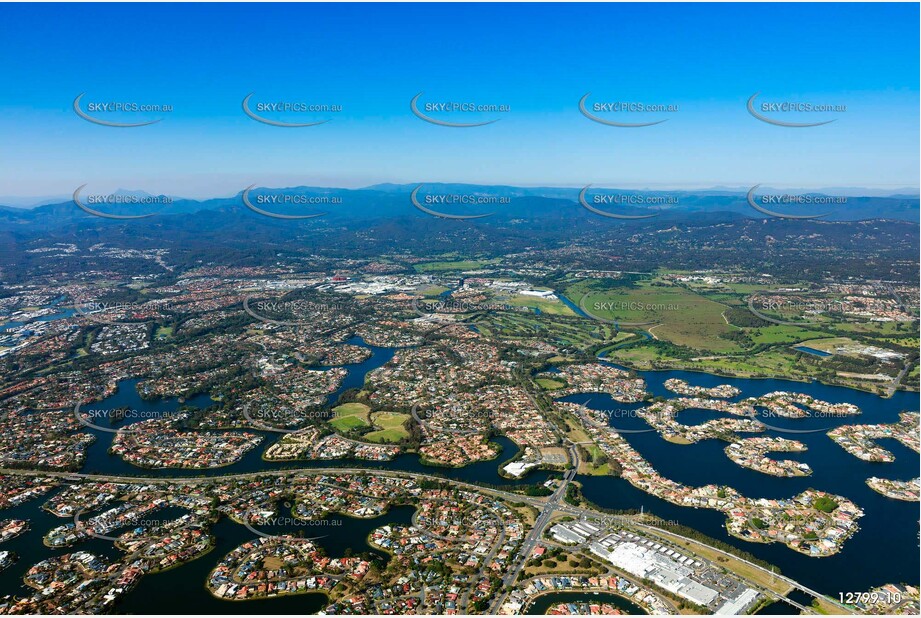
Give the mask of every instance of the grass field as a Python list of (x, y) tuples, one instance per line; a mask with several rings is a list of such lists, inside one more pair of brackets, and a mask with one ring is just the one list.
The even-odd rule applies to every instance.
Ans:
[(913, 348), (919, 348), (919, 339), (916, 337), (907, 337), (905, 338), (888, 338), (882, 339), (883, 342), (888, 343), (899, 346)]
[(624, 341), (633, 338), (637, 336), (635, 333), (623, 331), (619, 331), (613, 339), (614, 345), (608, 346), (598, 351), (598, 355), (605, 353), (609, 351)]
[(618, 361), (641, 366), (647, 366), (652, 362), (659, 360), (665, 360), (670, 357), (662, 357), (657, 350), (651, 346), (643, 345), (620, 350), (611, 350), (606, 357), (607, 360)]
[(558, 299), (547, 299), (525, 295), (517, 294), (501, 301), (513, 306), (522, 306), (540, 310), (541, 313), (555, 315), (575, 316), (576, 314), (567, 306)]
[[(769, 293), (779, 285), (694, 282), (679, 285), (661, 278), (661, 272), (656, 278), (643, 280), (572, 280), (565, 287), (565, 296), (597, 318), (620, 321), (622, 327), (637, 331), (646, 331), (659, 341), (691, 348), (692, 352), (674, 350), (653, 341), (635, 341), (625, 347), (611, 344), (604, 348), (607, 359), (641, 370), (660, 369), (684, 369), (737, 377), (782, 377), (803, 381), (817, 379), (827, 384), (837, 384), (881, 394), (883, 387), (868, 374), (840, 371), (816, 358), (805, 358), (792, 348), (800, 344), (831, 353), (840, 345), (873, 345), (883, 348), (917, 348), (917, 332), (911, 323), (833, 321), (831, 316), (810, 317), (817, 323), (797, 325), (770, 324), (742, 326), (746, 321), (739, 311), (746, 311), (749, 295)], [(625, 326), (624, 322), (647, 322), (643, 325)], [(911, 374), (906, 379), (907, 385), (916, 383)], [(786, 282), (783, 286), (796, 286), (801, 284)], [(791, 317), (778, 314), (779, 319)]]
[(749, 338), (754, 342), (758, 344), (788, 344), (799, 343), (826, 335), (821, 331), (796, 326), (782, 325), (773, 325), (765, 327), (758, 327), (749, 331)]
[(479, 269), (498, 262), (498, 260), (458, 260), (454, 261), (441, 261), (427, 262), (415, 265), (414, 268), (417, 272), (435, 272), (461, 270), (462, 271)]
[(569, 440), (575, 443), (590, 443), (594, 444), (589, 436), (574, 418), (569, 415), (565, 415), (563, 417), (567, 427), (566, 435)]
[(807, 282), (787, 282), (783, 284), (769, 284), (747, 283), (725, 282), (722, 287), (736, 294), (746, 296), (757, 293), (770, 293), (784, 287), (804, 287)]
[(840, 384), (872, 392), (879, 392), (880, 385), (857, 376), (818, 371), (815, 364), (805, 364), (797, 361), (796, 352), (789, 347), (777, 347), (755, 354), (738, 354), (730, 356), (700, 357), (693, 360), (683, 360), (657, 355), (656, 350), (646, 346), (611, 351), (608, 357), (611, 361), (623, 364), (639, 370), (662, 369), (666, 368), (699, 371), (718, 375), (761, 378), (768, 377), (804, 381), (809, 381), (817, 378), (826, 383)]
[(856, 333), (879, 337), (892, 336), (912, 336), (914, 332), (911, 326), (905, 323), (893, 322), (847, 322), (836, 325), (839, 329)]
[(371, 415), (370, 419), (373, 425), (380, 428), (379, 430), (370, 432), (364, 435), (361, 439), (371, 442), (376, 442), (397, 443), (409, 437), (409, 433), (405, 427), (411, 415), (391, 412), (377, 412)]
[(547, 378), (538, 378), (534, 381), (545, 390), (556, 390), (562, 388), (565, 383)]
[(285, 563), (284, 559), (274, 556), (267, 556), (263, 561), (263, 567), (267, 569), (278, 569), (284, 567)]
[(844, 337), (836, 337), (832, 338), (819, 338), (807, 340), (802, 342), (804, 346), (829, 353), (834, 354), (838, 346), (855, 345), (855, 342), (851, 339)]
[(655, 323), (655, 337), (675, 344), (717, 353), (728, 353), (740, 351), (739, 346), (732, 341), (719, 337), (739, 329), (728, 324), (722, 313), (727, 309), (727, 305), (715, 302), (680, 286), (654, 281), (641, 281), (630, 287), (618, 287), (606, 290), (594, 289), (582, 282), (567, 289), (566, 295), (590, 314), (598, 318), (628, 323)]
[[(773, 308), (761, 307), (757, 301), (753, 305), (758, 313), (768, 318), (781, 321), (792, 322), (798, 325), (802, 321), (802, 328), (820, 328), (828, 326), (837, 326), (840, 320), (830, 313), (808, 313), (805, 308), (797, 306), (790, 307), (784, 306)], [(803, 302), (820, 306), (827, 305), (831, 306), (839, 300), (833, 297), (807, 297)]]
[(174, 333), (174, 327), (158, 327), (155, 333), (155, 337), (158, 339), (166, 339), (172, 337)]
[[(559, 574), (576, 574), (595, 575), (603, 572), (603, 569), (593, 560), (590, 566), (585, 568), (580, 566), (574, 567), (569, 564), (570, 558), (578, 562), (582, 557), (576, 553), (565, 553), (558, 557), (545, 560), (540, 567), (534, 566), (527, 566), (522, 570), (526, 577), (532, 577), (540, 575)], [(548, 567), (547, 564), (552, 562), (556, 564), (555, 568)]]
[(419, 289), (419, 293), (428, 298), (437, 297), (441, 294), (449, 290), (449, 288), (441, 286), (432, 285), (420, 290)]
[(367, 405), (359, 403), (346, 403), (334, 408), (335, 417), (328, 423), (340, 432), (347, 432), (352, 429), (369, 425), (369, 415), (370, 409)]
[(533, 525), (536, 520), (537, 515), (537, 511), (534, 507), (527, 505), (522, 505), (524, 506), (514, 507), (513, 510), (521, 514), (525, 524), (528, 525)]
[(581, 460), (580, 463), (578, 473), (583, 474), (597, 476), (602, 476), (610, 474), (610, 465), (606, 462), (600, 465), (594, 463), (606, 459), (606, 457), (601, 449), (596, 444), (582, 445), (589, 453), (590, 461)]
[(590, 437), (574, 418), (565, 414), (564, 419), (567, 430), (566, 435), (569, 440), (579, 445), (587, 451), (589, 455), (589, 460), (583, 457), (579, 463), (578, 473), (588, 475), (599, 476), (608, 475), (610, 472), (610, 467), (607, 462), (597, 466), (594, 462), (605, 459), (604, 453), (597, 445), (593, 443)]

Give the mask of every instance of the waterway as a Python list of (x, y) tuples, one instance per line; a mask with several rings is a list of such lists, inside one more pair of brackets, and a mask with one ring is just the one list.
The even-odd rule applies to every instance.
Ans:
[(801, 609), (782, 601), (777, 601), (767, 605), (755, 613), (757, 615), (801, 615)]
[[(55, 313), (41, 316), (28, 322), (14, 321), (6, 321), (9, 316), (0, 315), (0, 332), (7, 330), (11, 331), (22, 327), (30, 323), (41, 322), (48, 322), (73, 317), (76, 313), (75, 308), (64, 308)], [(67, 298), (63, 296), (53, 300), (50, 304), (39, 308), (43, 309), (52, 308), (56, 308)]]
[[(870, 476), (907, 480), (918, 476), (919, 456), (892, 439), (882, 443), (896, 455), (895, 463), (871, 465), (848, 454), (825, 435), (827, 429), (843, 423), (896, 423), (899, 411), (918, 411), (919, 395), (899, 391), (890, 399), (842, 387), (769, 379), (759, 380), (721, 377), (700, 373), (665, 371), (640, 373), (652, 395), (676, 396), (663, 387), (668, 378), (679, 378), (703, 388), (729, 383), (743, 391), (735, 400), (781, 389), (804, 393), (825, 401), (854, 403), (864, 412), (860, 416), (841, 419), (764, 419), (776, 428), (759, 435), (777, 435), (804, 442), (809, 449), (803, 453), (785, 453), (778, 456), (808, 463), (814, 471), (810, 477), (776, 478), (737, 466), (726, 457), (722, 441), (708, 440), (692, 445), (676, 445), (663, 440), (641, 419), (626, 415), (612, 416), (612, 426), (635, 431), (624, 434), (628, 441), (666, 477), (694, 486), (714, 483), (730, 485), (749, 497), (787, 498), (811, 487), (847, 496), (865, 510), (857, 535), (845, 542), (843, 551), (829, 558), (810, 558), (779, 544), (756, 544), (730, 537), (724, 529), (725, 516), (717, 511), (679, 507), (637, 490), (619, 477), (578, 477), (586, 497), (596, 504), (613, 509), (641, 508), (733, 545), (778, 566), (782, 572), (808, 586), (837, 598), (839, 592), (862, 591), (884, 583), (918, 582), (918, 504), (888, 499), (870, 489), (863, 481)], [(203, 584), (208, 573), (231, 549), (253, 537), (252, 532), (223, 518), (213, 528), (218, 544), (212, 552), (180, 568), (147, 577), (125, 599), (119, 611), (143, 613), (313, 613), (324, 605), (324, 596), (312, 594), (241, 603), (219, 601), (206, 592)], [(240, 473), (291, 468), (342, 467), (380, 468), (441, 475), (466, 482), (497, 485), (530, 484), (545, 481), (552, 473), (534, 470), (516, 481), (499, 477), (498, 468), (518, 451), (506, 437), (494, 439), (503, 448), (499, 458), (458, 469), (426, 466), (413, 454), (402, 454), (389, 463), (339, 460), (276, 463), (261, 460), (262, 451), (279, 435), (264, 431), (265, 442), (231, 466), (208, 472), (197, 470), (143, 470), (107, 453), (113, 433), (88, 429), (98, 439), (87, 449), (87, 460), (82, 471), (124, 475), (179, 476)], [(20, 580), (27, 569), (41, 559), (75, 550), (50, 550), (42, 545), (40, 536), (63, 521), (40, 509), (44, 498), (2, 512), (1, 517), (30, 519), (33, 529), (1, 547), (19, 553), (20, 561), (0, 574), (0, 594), (26, 594)], [(402, 521), (407, 514), (397, 508), (374, 521), (344, 519), (348, 525), (328, 528), (321, 542), (333, 556), (350, 546), (355, 551), (367, 551), (364, 539), (374, 526)], [(135, 380), (125, 380), (115, 394), (91, 407), (112, 410), (120, 407), (173, 413), (181, 406), (177, 399), (142, 401), (138, 395)], [(330, 399), (330, 405), (347, 389), (362, 386), (367, 373), (389, 361), (396, 350), (368, 346), (373, 355), (364, 362), (346, 367), (350, 374)], [(620, 404), (604, 394), (586, 394), (564, 398), (603, 410), (635, 410), (640, 404)], [(94, 539), (76, 546), (116, 560), (121, 555), (109, 541)], [(686, 410), (679, 419), (694, 424), (722, 414), (706, 410)], [(204, 409), (215, 403), (205, 394), (188, 399), (184, 404)], [(812, 433), (784, 433), (782, 429), (817, 430)], [(365, 346), (359, 338), (349, 342)]]
[(552, 607), (561, 603), (607, 604), (629, 615), (644, 615), (648, 614), (641, 607), (621, 596), (612, 593), (570, 592), (551, 592), (537, 597), (535, 601), (527, 607), (527, 613), (533, 615), (544, 615)]
[(559, 291), (555, 291), (555, 293), (562, 303), (572, 310), (575, 314), (581, 317), (589, 318), (589, 317), (584, 310)]
[[(314, 614), (327, 605), (327, 597), (321, 593), (311, 593), (242, 602), (226, 601), (212, 596), (205, 586), (209, 573), (227, 554), (240, 545), (254, 539), (255, 535), (244, 526), (223, 517), (209, 530), (215, 539), (214, 548), (208, 553), (180, 567), (144, 577), (135, 588), (118, 604), (118, 613), (149, 614), (247, 614), (251, 613)], [(52, 549), (42, 545), (41, 536), (49, 530), (69, 522), (70, 518), (59, 518), (40, 508), (44, 501), (40, 499), (3, 511), (3, 518), (29, 519), (32, 526), (30, 531), (4, 544), (3, 549), (16, 552), (20, 557), (19, 561), (0, 574), (0, 590), (5, 594), (25, 596), (35, 592), (22, 583), (22, 577), (30, 567), (39, 561), (79, 550), (89, 551), (115, 562), (124, 555), (109, 540), (91, 539), (70, 548)], [(410, 525), (414, 507), (399, 506), (376, 518), (360, 519), (335, 514), (325, 519), (330, 525), (309, 527), (308, 535), (331, 556), (342, 556), (349, 548), (354, 554), (372, 552), (386, 562), (389, 556), (368, 544), (367, 537), (374, 529), (387, 524)], [(259, 530), (268, 534), (292, 534), (306, 529), (292, 524), (286, 526), (260, 526)], [(166, 520), (182, 516), (182, 509), (165, 509), (151, 514), (145, 519)]]
[[(919, 455), (891, 438), (878, 442), (896, 456), (893, 463), (866, 463), (849, 454), (826, 435), (828, 429), (844, 424), (897, 423), (901, 411), (919, 411), (919, 397), (917, 393), (897, 392), (889, 399), (848, 388), (773, 379), (743, 379), (680, 371), (640, 372), (653, 396), (676, 397), (663, 386), (669, 378), (680, 378), (695, 386), (712, 387), (723, 383), (735, 386), (743, 392), (730, 402), (779, 390), (798, 392), (832, 403), (848, 402), (859, 406), (863, 414), (854, 417), (789, 419), (762, 416), (762, 420), (776, 428), (753, 435), (778, 436), (803, 442), (808, 450), (801, 453), (776, 453), (771, 456), (808, 463), (814, 473), (808, 477), (779, 478), (735, 465), (724, 455), (725, 442), (710, 439), (691, 445), (678, 445), (664, 440), (641, 419), (623, 415), (611, 417), (611, 426), (634, 431), (622, 433), (629, 443), (664, 476), (693, 487), (712, 483), (729, 485), (749, 497), (783, 498), (795, 496), (810, 487), (842, 495), (854, 501), (866, 514), (859, 520), (860, 530), (844, 543), (843, 550), (832, 557), (813, 558), (794, 551), (781, 544), (757, 544), (730, 537), (724, 528), (725, 516), (715, 510), (680, 507), (640, 491), (621, 479), (606, 477), (580, 477), (585, 497), (598, 505), (616, 509), (644, 508), (664, 519), (677, 521), (739, 548), (778, 566), (782, 573), (814, 589), (838, 598), (838, 592), (865, 591), (875, 585), (918, 581), (918, 503), (889, 499), (869, 488), (864, 481), (871, 476), (901, 480), (916, 478), (919, 467)], [(606, 395), (590, 394), (564, 398), (600, 410), (634, 409), (641, 406), (620, 404)], [(679, 416), (681, 422), (690, 424), (727, 415), (707, 410), (687, 410)], [(783, 430), (816, 430), (810, 433), (788, 433)]]
[[(167, 614), (176, 613), (176, 598), (182, 599), (182, 612), (192, 614), (235, 614), (258, 613), (291, 614), (314, 614), (327, 605), (327, 596), (321, 593), (312, 593), (241, 602), (227, 601), (216, 598), (205, 589), (204, 584), (209, 573), (221, 558), (238, 546), (253, 539), (254, 533), (224, 517), (213, 529), (217, 542), (211, 553), (180, 568), (145, 577), (119, 608), (120, 613)], [(371, 552), (388, 562), (390, 556), (367, 544), (368, 535), (375, 529), (384, 525), (410, 525), (414, 508), (403, 506), (394, 508), (377, 518), (359, 519), (335, 515), (326, 519), (335, 521), (336, 526), (311, 527), (307, 534), (331, 556), (343, 556), (347, 548), (356, 554)], [(294, 525), (286, 527), (259, 527), (258, 529), (269, 534), (286, 534), (299, 532)]]
[[(461, 468), (440, 467), (423, 464), (415, 453), (403, 453), (386, 462), (351, 459), (271, 462), (261, 458), (268, 445), (279, 439), (282, 434), (269, 431), (246, 430), (264, 437), (263, 443), (250, 451), (234, 464), (210, 471), (213, 474), (234, 474), (283, 469), (341, 467), (396, 470), (437, 475), (472, 483), (504, 485), (516, 485), (542, 483), (552, 476), (549, 471), (535, 471), (520, 479), (499, 477), (498, 469), (501, 464), (513, 458), (519, 449), (511, 440), (500, 435), (491, 439), (501, 447), (500, 455), (494, 460), (478, 462)], [(108, 453), (115, 433), (87, 427), (83, 429), (97, 438), (86, 450), (86, 462), (80, 472), (159, 477), (201, 476), (209, 471), (186, 469), (146, 469), (138, 467)], [(97, 411), (111, 411), (122, 408), (141, 411), (146, 417), (175, 413), (182, 405), (197, 408), (207, 408), (214, 403), (206, 393), (191, 397), (182, 404), (175, 398), (144, 401), (137, 392), (138, 379), (129, 379), (119, 383), (117, 391), (105, 400), (83, 407)], [(367, 373), (382, 366), (393, 357), (397, 349), (369, 346), (357, 337), (346, 342), (368, 348), (372, 353), (371, 357), (360, 363), (346, 366), (348, 373), (340, 386), (328, 399), (328, 404), (333, 405), (346, 390), (362, 387)], [(112, 426), (116, 428), (131, 427), (129, 421)], [(106, 427), (106, 421), (95, 420), (95, 424)]]

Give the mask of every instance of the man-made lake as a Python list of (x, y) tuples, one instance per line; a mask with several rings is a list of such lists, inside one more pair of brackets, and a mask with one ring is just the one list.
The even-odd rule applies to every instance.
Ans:
[(829, 357), (833, 355), (827, 352), (806, 346), (795, 346), (794, 349), (802, 352), (821, 357)]

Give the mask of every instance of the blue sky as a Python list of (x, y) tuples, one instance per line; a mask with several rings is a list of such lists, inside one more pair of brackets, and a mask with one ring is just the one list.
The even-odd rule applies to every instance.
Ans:
[[(918, 4), (455, 4), (3, 5), (0, 9), (0, 60), (6, 83), (0, 94), (0, 195), (58, 195), (85, 183), (102, 190), (126, 188), (197, 197), (234, 194), (249, 184), (359, 186), (380, 182), (462, 182), (523, 185), (706, 186), (723, 185), (918, 187), (919, 159)], [(296, 101), (342, 105), (339, 113), (264, 115), (292, 122), (333, 117), (331, 123), (309, 128), (277, 128), (254, 121), (242, 114), (241, 100), (253, 91), (255, 101)], [(84, 100), (171, 104), (173, 113), (96, 116), (124, 122), (161, 117), (159, 124), (136, 128), (105, 128), (77, 117), (70, 106), (82, 91)], [(423, 122), (410, 113), (409, 100), (423, 90), (423, 101), (467, 101), (508, 105), (507, 114), (432, 115), (452, 122), (502, 118), (484, 128), (448, 128)], [(774, 115), (788, 121), (837, 120), (826, 126), (792, 129), (759, 122), (745, 110), (746, 100), (760, 90), (760, 101), (791, 101), (846, 105), (847, 112)], [(618, 101), (678, 105), (674, 113), (598, 115), (622, 122), (668, 119), (664, 124), (641, 128), (614, 128), (590, 121), (578, 112), (578, 100), (590, 91), (590, 102)]]

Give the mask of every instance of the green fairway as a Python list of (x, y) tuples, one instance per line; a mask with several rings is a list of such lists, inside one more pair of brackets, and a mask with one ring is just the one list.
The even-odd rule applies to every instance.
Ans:
[(479, 331), (485, 335), (505, 339), (535, 339), (561, 346), (585, 348), (614, 341), (617, 336), (613, 325), (582, 318), (569, 318), (564, 316), (548, 314), (540, 315), (507, 311), (498, 311), (476, 316), (473, 321)]

